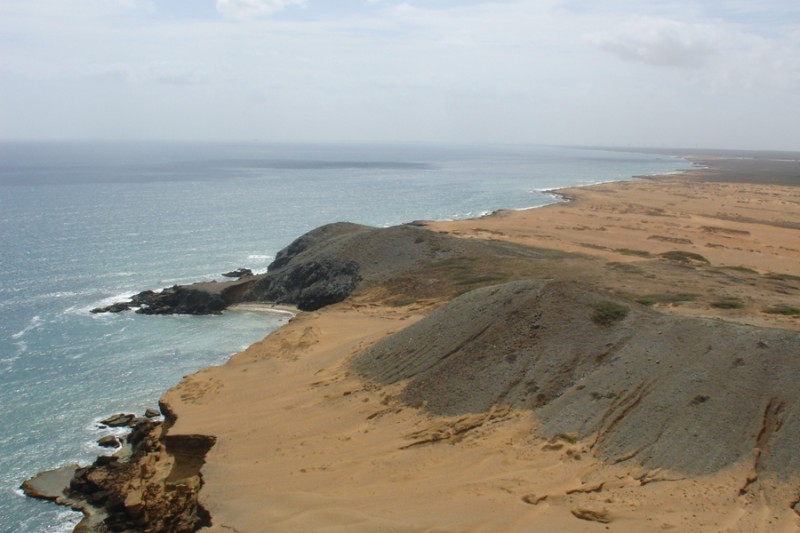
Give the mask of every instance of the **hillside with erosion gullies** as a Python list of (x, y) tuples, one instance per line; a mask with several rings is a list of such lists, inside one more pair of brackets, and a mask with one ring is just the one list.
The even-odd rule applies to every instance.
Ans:
[[(570, 190), (574, 201), (524, 213), (503, 212), (473, 221), (408, 224), (385, 229), (340, 222), (317, 228), (284, 248), (264, 275), (243, 275), (235, 281), (176, 287), (134, 302), (166, 312), (217, 312), (243, 304), (294, 306), (301, 311), (286, 325), (222, 365), (188, 376), (161, 399), (166, 424), (151, 424), (132, 458), (135, 467), (99, 464), (73, 484), (72, 498), (95, 501), (115, 527), (136, 531), (173, 523), (188, 531), (398, 530), (403, 531), (593, 531), (599, 528), (623, 531), (797, 531), (800, 523), (800, 274), (794, 262), (800, 217), (800, 194), (792, 186), (698, 181), (687, 176)], [(85, 480), (114, 478), (113, 498), (99, 498)], [(734, 221), (724, 202), (750, 199), (749, 212)], [(178, 522), (169, 522), (165, 501), (174, 505)], [(787, 209), (778, 215), (770, 201)]]
[(689, 475), (708, 474), (744, 460), (753, 461), (753, 482), (758, 475), (783, 476), (800, 471), (800, 458), (795, 451), (800, 438), (800, 394), (795, 381), (800, 372), (800, 334), (743, 326), (716, 320), (670, 316), (601, 295), (573, 283), (550, 281), (524, 281), (477, 289), (455, 299), (418, 322), (363, 351), (353, 361), (354, 369), (381, 384), (405, 383), (399, 397), (405, 404), (421, 406), (435, 415), (452, 416), (488, 412), (504, 405), (532, 411), (540, 423), (535, 432), (546, 439), (568, 434), (589, 441), (592, 452), (612, 462), (634, 461), (650, 468), (664, 468)]

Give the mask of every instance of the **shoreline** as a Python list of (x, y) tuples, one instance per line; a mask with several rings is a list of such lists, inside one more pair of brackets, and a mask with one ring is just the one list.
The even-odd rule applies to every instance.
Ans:
[[(206, 458), (200, 502), (211, 514), (212, 525), (207, 531), (221, 531), (221, 524), (243, 524), (243, 530), (255, 531), (259, 524), (278, 523), (286, 526), (339, 524), (393, 527), (402, 523), (401, 512), (394, 511), (381, 497), (372, 511), (382, 517), (376, 522), (339, 506), (340, 502), (329, 489), (330, 475), (336, 471), (336, 461), (351, 461), (354, 467), (340, 473), (366, 482), (370, 477), (351, 455), (343, 455), (347, 449), (371, 449), (398, 445), (398, 438), (414, 432), (431, 421), (427, 416), (394, 400), (392, 390), (374, 390), (349, 372), (343, 362), (357, 352), (428, 314), (431, 308), (395, 307), (357, 299), (310, 313), (295, 314), (295, 310), (263, 304), (238, 310), (289, 313), (295, 319), (218, 367), (200, 370), (166, 391), (162, 403), (179, 415), (169, 431), (172, 436), (210, 434), (226, 441), (224, 449), (213, 447)], [(529, 244), (532, 238), (508, 230), (511, 220), (519, 214), (548, 211), (587, 202), (587, 189), (610, 187), (613, 196), (639, 180), (638, 178), (559, 189), (568, 200), (516, 211), (499, 210), (481, 218), (425, 223), (429, 228), (467, 238), (487, 238)], [(594, 489), (585, 473), (588, 468), (630, 477), (631, 473), (623, 468), (617, 469), (586, 455), (584, 443), (562, 445), (558, 453), (536, 455), (537, 467), (559, 470), (561, 478), (548, 478), (540, 490), (554, 491), (552, 484), (565, 483), (591, 499)], [(257, 462), (270, 462), (257, 448), (271, 445), (276, 451), (290, 449), (299, 454), (305, 451), (321, 459), (301, 468), (293, 454), (270, 463), (285, 484), (297, 476), (308, 478), (308, 483), (300, 482), (297, 495), (279, 493), (264, 483), (258, 486), (275, 500), (260, 509), (236, 501), (253, 502), (252, 489), (239, 487), (236, 476), (253, 481), (253, 472), (248, 472), (247, 457)], [(547, 447), (548, 443), (522, 437), (529, 426), (520, 412), (501, 420), (483, 441), (472, 443), (478, 449), (467, 459), (497, 466), (493, 458), (498, 454), (511, 464), (527, 465), (522, 471), (534, 476), (528, 463), (519, 463), (516, 454), (531, 454), (526, 446)], [(539, 522), (553, 527), (576, 528), (587, 521), (576, 516), (574, 504), (532, 493), (524, 495), (521, 509), (519, 499), (499, 507), (518, 517), (535, 513)], [(284, 437), (295, 431), (302, 435), (287, 446), (266, 427), (244, 427), (228, 413), (236, 401), (241, 407), (257, 403), (259, 412), (269, 412)], [(372, 460), (398, 462), (399, 476), (408, 475), (416, 482), (400, 484), (427, 526), (436, 524), (437, 506), (409, 492), (423, 473), (403, 465), (401, 453)], [(448, 501), (449, 518), (465, 528), (486, 519), (474, 506), (479, 502), (453, 486), (464, 502)], [(718, 515), (703, 506), (669, 496), (670, 505), (683, 505), (686, 510), (674, 512), (687, 526), (688, 514), (698, 515), (707, 524), (697, 530), (708, 531)], [(418, 457), (435, 465), (442, 476), (452, 475), (454, 481), (469, 484), (471, 476), (465, 472), (460, 475), (440, 452), (430, 450)], [(619, 253), (611, 245), (603, 249), (577, 245), (577, 250), (606, 260), (610, 257), (624, 263), (633, 263), (643, 258)], [(744, 474), (740, 465), (703, 482), (722, 490)], [(650, 526), (644, 518), (629, 510), (619, 518), (636, 532)], [(259, 395), (266, 377), (258, 370), (279, 373), (269, 381), (279, 390), (268, 393), (274, 407)], [(690, 169), (681, 173), (639, 178), (662, 185), (677, 177), (689, 179), (686, 174), (709, 169)], [(710, 498), (693, 483), (670, 482), (698, 499)], [(776, 524), (788, 531), (799, 523), (790, 514), (783, 514)], [(649, 489), (643, 498), (650, 503), (666, 497), (664, 493)], [(565, 462), (563, 454), (569, 452), (585, 456), (585, 463)], [(349, 502), (368, 502), (368, 495), (356, 489)], [(544, 237), (540, 227), (534, 245), (543, 247), (554, 239)], [(601, 499), (595, 499), (587, 510), (598, 513), (602, 510)], [(675, 524), (664, 511), (657, 513), (663, 525)], [(562, 231), (585, 234), (589, 230), (566, 227)], [(737, 225), (727, 237), (743, 237)], [(366, 432), (363, 418), (381, 413), (371, 420)], [(477, 469), (474, 476), (489, 476), (489, 470)], [(788, 317), (784, 325), (779, 321), (775, 328), (798, 322)], [(233, 449), (244, 450), (244, 461), (234, 454)], [(736, 322), (735, 310), (722, 317)], [(506, 450), (507, 439), (518, 440), (517, 444)], [(488, 222), (499, 224), (498, 229), (482, 227)], [(737, 512), (726, 499), (724, 508)], [(669, 313), (683, 310), (662, 306)], [(656, 220), (665, 216), (661, 213), (650, 216)], [(295, 409), (305, 416), (290, 416)], [(334, 515), (324, 511), (335, 507)], [(519, 489), (503, 488), (517, 494)], [(513, 530), (512, 522), (503, 524)], [(257, 472), (269, 472), (260, 466)], [(453, 512), (464, 513), (459, 519)], [(386, 409), (373, 409), (382, 404)]]
[(243, 302), (228, 306), (225, 311), (230, 312), (256, 312), (294, 317), (302, 311), (293, 306), (267, 303)]
[[(794, 162), (790, 169), (783, 168), (764, 174), (750, 174), (749, 162), (739, 169), (739, 161), (687, 155), (687, 160), (708, 165), (679, 172), (578, 187), (567, 187), (553, 191), (565, 200), (525, 211), (500, 210), (479, 219), (448, 222), (432, 221), (426, 224), (430, 229), (461, 237), (497, 240), (582, 254), (628, 269), (630, 282), (619, 280), (614, 285), (634, 295), (647, 289), (647, 283), (636, 283), (637, 265), (648, 263), (648, 268), (664, 254), (688, 252), (728, 275), (738, 271), (741, 276), (727, 281), (740, 284), (737, 290), (751, 282), (762, 285), (757, 291), (744, 291), (745, 305), (778, 310), (776, 306), (800, 307), (789, 289), (763, 283), (766, 278), (784, 279), (789, 286), (799, 274), (800, 250), (790, 245), (800, 227), (800, 162)], [(732, 311), (708, 305), (703, 309), (689, 302), (657, 304), (664, 311), (715, 317), (770, 327), (800, 329), (797, 319), (774, 313)], [(688, 293), (723, 292), (719, 289), (697, 289), (679, 276), (671, 276), (672, 290)], [(735, 172), (732, 181), (725, 181), (728, 172)], [(656, 286), (650, 286), (652, 293), (664, 292)], [(746, 274), (757, 275), (750, 280)]]

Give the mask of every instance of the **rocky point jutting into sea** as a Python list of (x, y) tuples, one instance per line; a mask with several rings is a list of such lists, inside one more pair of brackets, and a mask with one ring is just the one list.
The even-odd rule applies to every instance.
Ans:
[[(576, 208), (585, 224), (570, 227), (584, 251), (532, 245), (510, 232), (515, 214), (501, 213), (448, 227), (420, 222), (382, 229), (347, 223), (327, 224), (300, 237), (278, 254), (266, 273), (225, 282), (176, 286), (109, 309), (114, 312), (133, 306), (146, 313), (216, 313), (241, 302), (292, 305), (302, 312), (288, 324), (221, 367), (189, 376), (159, 402), (165, 421), (140, 420), (129, 435), (123, 453), (74, 470), (61, 502), (87, 512), (86, 526), (98, 531), (211, 531), (294, 530), (324, 525), (363, 530), (399, 527), (414, 531), (434, 527), (520, 530), (544, 523), (575, 531), (603, 522), (641, 532), (653, 527), (711, 531), (726, 516), (729, 530), (742, 531), (757, 527), (789, 531), (800, 525), (800, 461), (795, 448), (800, 439), (800, 334), (797, 330), (798, 273), (762, 270), (764, 254), (791, 255), (769, 244), (755, 254), (762, 231), (798, 232), (792, 221), (741, 220), (680, 212), (692, 202), (638, 210), (624, 183), (578, 194), (572, 205), (540, 209), (526, 236), (547, 243), (547, 223), (557, 232)], [(709, 195), (712, 186), (682, 176), (669, 183), (670, 194)], [(642, 221), (641, 239), (614, 245), (614, 223), (631, 227), (628, 214)], [(603, 205), (594, 195), (610, 188), (616, 191), (612, 202)], [(482, 516), (480, 501), (502, 512)], [(737, 246), (739, 264), (723, 263)], [(797, 191), (779, 201), (800, 203)], [(392, 505), (383, 502), (387, 490), (395, 494)], [(658, 179), (641, 186), (659, 188)], [(670, 502), (656, 510), (653, 501)]]

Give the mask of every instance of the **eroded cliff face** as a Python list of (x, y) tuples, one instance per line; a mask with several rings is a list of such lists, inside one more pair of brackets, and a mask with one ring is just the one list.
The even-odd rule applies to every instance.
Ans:
[(70, 467), (55, 476), (68, 484), (66, 488), (41, 489), (41, 480), (34, 479), (26, 481), (23, 488), (29, 496), (51, 500), (84, 513), (85, 519), (75, 528), (75, 532), (162, 532), (190, 533), (210, 524), (210, 516), (198, 501), (198, 493), (203, 484), (201, 470), (206, 454), (214, 444), (215, 438), (201, 435), (169, 435), (169, 429), (174, 421), (174, 415), (162, 406), (166, 416), (165, 421), (141, 420), (126, 438), (126, 445), (115, 455), (98, 457), (94, 463), (85, 467)]

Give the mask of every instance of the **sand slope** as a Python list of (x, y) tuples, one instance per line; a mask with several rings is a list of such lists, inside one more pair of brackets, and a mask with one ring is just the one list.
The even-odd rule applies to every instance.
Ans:
[(301, 315), (275, 334), (241, 354), (222, 367), (208, 369), (190, 377), (163, 398), (180, 415), (170, 434), (213, 434), (219, 436), (203, 467), (205, 484), (200, 498), (214, 519), (209, 531), (643, 531), (670, 529), (681, 531), (793, 531), (800, 526), (800, 518), (785, 505), (766, 500), (760, 487), (738, 494), (751, 466), (747, 460), (712, 474), (691, 477), (676, 471), (639, 466), (635, 460), (611, 466), (593, 455), (593, 439), (575, 441), (570, 437), (546, 439), (537, 435), (536, 414), (522, 408), (496, 407), (485, 412), (439, 417), (403, 403), (402, 385), (375, 386), (349, 371), (349, 358), (384, 335), (419, 320), (415, 311), (376, 307), (351, 308), (341, 304), (323, 312)]

